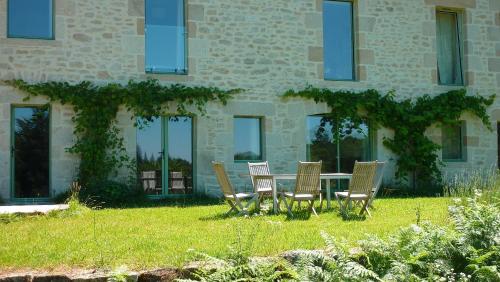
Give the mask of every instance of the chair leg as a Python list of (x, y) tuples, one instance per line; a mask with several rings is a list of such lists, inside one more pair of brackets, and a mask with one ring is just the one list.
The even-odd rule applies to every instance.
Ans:
[(366, 211), (369, 216), (371, 217), (371, 215), (368, 209), (369, 201), (370, 200), (365, 200), (361, 210), (360, 212), (360, 216), (361, 215)]
[(292, 198), (290, 204), (289, 208), (288, 209), (288, 213), (292, 218), (293, 216), (293, 215), (292, 211), (295, 200), (296, 199)]
[(298, 201), (298, 208), (301, 209), (301, 201)]
[(309, 208), (310, 212), (314, 213), (314, 215), (318, 216), (316, 211), (314, 207), (314, 203), (315, 201), (314, 199), (310, 201), (310, 205)]
[(230, 213), (234, 211), (237, 212), (238, 212), (238, 208), (235, 205), (231, 200), (227, 200), (228, 204), (232, 207), (228, 210), (230, 211), (227, 211), (225, 215), (229, 215)]

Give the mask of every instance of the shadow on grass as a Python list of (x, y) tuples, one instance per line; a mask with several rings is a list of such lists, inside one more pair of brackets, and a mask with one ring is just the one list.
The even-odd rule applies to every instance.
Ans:
[[(150, 199), (142, 201), (132, 203), (128, 203), (117, 205), (105, 206), (106, 209), (130, 209), (151, 208), (174, 207), (181, 208), (185, 208), (205, 206), (213, 206), (220, 205), (224, 203), (224, 201), (220, 199), (206, 198), (166, 198), (162, 199)], [(89, 206), (95, 206), (94, 204)]]

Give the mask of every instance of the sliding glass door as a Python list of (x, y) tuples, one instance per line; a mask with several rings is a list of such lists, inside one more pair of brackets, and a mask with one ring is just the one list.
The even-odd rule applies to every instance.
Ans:
[(12, 167), (11, 165), (13, 197), (16, 199), (37, 199), (50, 197), (50, 182), (49, 177), (50, 173), (49, 158), (49, 144), (50, 124), (48, 107), (14, 107), (12, 110), (12, 130), (11, 151)]
[(355, 161), (366, 161), (371, 160), (371, 144), (369, 128), (367, 124), (362, 124), (359, 129), (351, 130), (347, 123), (336, 124), (330, 119), (324, 116), (318, 115), (307, 117), (307, 158), (311, 161), (317, 161), (322, 160), (322, 173), (335, 172), (352, 173)]
[(193, 194), (193, 121), (191, 117), (185, 116), (172, 116), (154, 119), (146, 122), (139, 120), (140, 127), (137, 130), (137, 164), (139, 185), (144, 189), (145, 193), (152, 196), (156, 196), (180, 194)]

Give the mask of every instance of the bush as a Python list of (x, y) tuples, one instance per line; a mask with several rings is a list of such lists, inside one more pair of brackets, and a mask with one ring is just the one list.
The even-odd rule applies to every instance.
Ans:
[(109, 180), (94, 182), (89, 184), (80, 191), (80, 199), (87, 204), (96, 207), (122, 206), (145, 201), (146, 198), (144, 192), (136, 187), (115, 181)]
[[(481, 195), (477, 194), (465, 201), (459, 201), (449, 208), (451, 220), (454, 224), (449, 228), (442, 227), (426, 223), (403, 228), (398, 232), (385, 240), (372, 236), (360, 242), (359, 247), (348, 250), (337, 243), (334, 238), (325, 233), (322, 234), (327, 246), (325, 252), (301, 252), (287, 262), (281, 264), (282, 271), (278, 272), (276, 265), (271, 263), (251, 264), (249, 260), (224, 260), (216, 259), (222, 267), (213, 272), (198, 272), (196, 276), (190, 278), (199, 281), (361, 281), (469, 281), (474, 282), (485, 281), (500, 282), (500, 273), (498, 267), (500, 263), (500, 210), (497, 202), (480, 201)], [(273, 274), (283, 273), (282, 279), (273, 279)]]

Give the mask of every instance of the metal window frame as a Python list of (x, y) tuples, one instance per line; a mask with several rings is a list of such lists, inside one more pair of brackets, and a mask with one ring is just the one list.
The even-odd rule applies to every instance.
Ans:
[[(325, 71), (323, 70), (323, 79), (326, 81), (350, 81), (354, 82), (358, 81), (357, 68), (357, 58), (356, 35), (355, 31), (357, 27), (356, 21), (355, 20), (355, 16), (356, 4), (354, 0), (323, 0), (323, 4), (326, 2), (347, 2), (351, 4), (351, 31), (352, 53), (352, 78), (350, 79), (328, 78), (326, 78)], [(323, 27), (323, 52), (325, 52), (324, 43), (324, 35), (325, 31)], [(323, 69), (325, 64), (324, 55), (323, 57)], [(325, 14), (323, 9), (323, 19)]]
[(248, 160), (236, 159), (235, 156), (235, 152), (233, 152), (233, 161), (236, 163), (257, 162), (266, 160), (265, 147), (265, 117), (263, 116), (241, 115), (235, 115), (233, 118), (233, 145), (234, 143), (234, 133), (235, 129), (234, 126), (234, 122), (236, 118), (255, 119), (259, 119), (259, 148), (260, 158), (256, 160)]
[(182, 0), (183, 2), (183, 12), (184, 36), (184, 64), (185, 68), (181, 71), (177, 71), (176, 69), (171, 71), (161, 70), (148, 69), (146, 65), (146, 59), (147, 55), (146, 50), (147, 50), (146, 46), (147, 40), (147, 26), (146, 22), (147, 8), (147, 1), (149, 0), (144, 0), (144, 41), (145, 45), (144, 54), (144, 65), (145, 73), (150, 74), (158, 74), (181, 75), (189, 75), (188, 60), (188, 31), (187, 27), (188, 23), (187, 14), (188, 6), (186, 0)]
[[(460, 144), (460, 158), (444, 158), (443, 155), (443, 151), (441, 147), (441, 157), (441, 158), (443, 162), (467, 162), (466, 135), (466, 120), (462, 120), (455, 126), (459, 126), (460, 130), (460, 136), (459, 140)], [(445, 137), (444, 134), (444, 126), (442, 126), (441, 131), (442, 129), (441, 138), (441, 146), (442, 148), (444, 143), (444, 141), (443, 143)]]
[[(162, 178), (162, 195), (145, 195), (149, 198), (155, 200), (171, 198), (190, 198), (195, 197), (198, 192), (197, 185), (197, 171), (196, 167), (197, 161), (196, 154), (196, 132), (195, 128), (196, 122), (195, 116), (189, 115), (178, 115), (172, 114), (158, 117), (160, 120), (161, 134), (162, 166), (161, 170)], [(191, 141), (192, 163), (192, 184), (193, 194), (168, 194), (168, 150), (169, 146), (168, 141), (168, 119), (172, 117), (187, 117), (191, 118)], [(136, 141), (137, 139), (137, 128), (136, 130)]]
[[(366, 123), (368, 130), (368, 142), (367, 147), (368, 151), (367, 160), (373, 160), (377, 153), (377, 144), (376, 135), (377, 131), (376, 127), (369, 123)], [(339, 124), (335, 123), (335, 121), (332, 121), (333, 125), (335, 129), (335, 134), (333, 142), (335, 142), (336, 146), (337, 153), (335, 157), (337, 162), (337, 171), (335, 172), (341, 173), (340, 160), (342, 154), (340, 148), (340, 142), (336, 142), (336, 140), (339, 140)], [(316, 114), (314, 115), (310, 115), (306, 116), (306, 119), (310, 117), (325, 117), (327, 114)], [(311, 154), (310, 150), (306, 148), (306, 155), (307, 153), (306, 159), (311, 162)], [(308, 129), (306, 124), (306, 137), (308, 133), (307, 131)], [(307, 119), (306, 122), (307, 124)]]
[[(440, 79), (439, 72), (439, 67), (437, 64), (437, 79), (438, 85), (443, 86), (465, 86), (464, 68), (463, 57), (463, 11), (445, 8), (436, 8), (436, 27), (438, 22), (437, 16), (440, 14), (449, 14), (454, 15), (457, 34), (456, 43), (458, 48), (459, 56), (458, 62), (460, 70), (460, 75), (461, 83), (452, 84), (442, 83)], [(437, 27), (436, 29), (436, 37), (437, 39)], [(436, 46), (438, 44), (436, 39)]]
[[(43, 104), (12, 104), (10, 108), (11, 123), (10, 128), (10, 152), (11, 150), (10, 158), (10, 201), (14, 203), (33, 203), (46, 202), (51, 201), (54, 196), (53, 194), (54, 190), (52, 186), (52, 112), (51, 105)], [(16, 108), (47, 108), (49, 119), (49, 140), (48, 147), (49, 160), (48, 158), (49, 166), (49, 176), (48, 174), (49, 182), (49, 186), (48, 197), (26, 198), (19, 198), (15, 197), (15, 156), (12, 152), (12, 148), (15, 148), (15, 114), (14, 112)]]
[(56, 4), (54, 0), (49, 0), (51, 4), (52, 8), (52, 13), (51, 20), (52, 22), (51, 37), (26, 36), (16, 36), (11, 34), (10, 32), (9, 17), (10, 17), (9, 13), (10, 9), (9, 8), (9, 4), (11, 0), (7, 0), (6, 22), (6, 28), (7, 26), (6, 35), (7, 38), (18, 39), (28, 39), (49, 40), (55, 40), (55, 23), (56, 11), (55, 6)]

